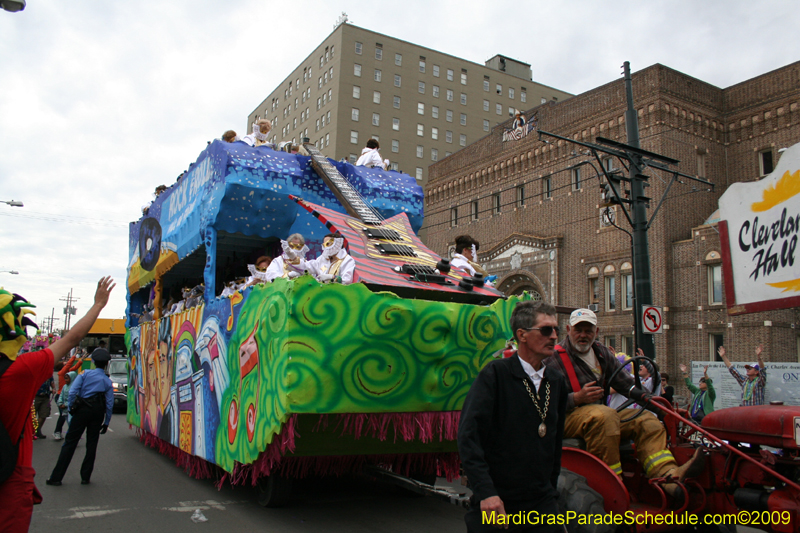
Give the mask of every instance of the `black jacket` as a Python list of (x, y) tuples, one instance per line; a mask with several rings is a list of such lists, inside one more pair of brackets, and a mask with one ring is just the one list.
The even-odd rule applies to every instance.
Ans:
[(537, 434), (541, 419), (525, 387), (524, 380), (528, 381), (531, 390), (535, 393), (533, 384), (523, 369), (517, 355), (505, 359), (492, 361), (479, 373), (464, 402), (459, 425), (458, 444), (461, 461), (476, 501), (497, 495), (505, 502), (525, 502), (533, 505), (557, 497), (557, 482), (560, 471), (562, 442), (568, 390), (563, 376), (551, 368), (546, 367), (540, 389), (540, 407), (544, 410), (545, 386), (550, 383), (550, 403), (546, 415), (547, 432), (544, 439)]

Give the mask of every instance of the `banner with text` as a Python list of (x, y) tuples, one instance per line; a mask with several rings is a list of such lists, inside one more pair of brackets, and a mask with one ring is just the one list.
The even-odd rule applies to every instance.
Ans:
[[(773, 363), (767, 362), (765, 366), (767, 372), (766, 401), (781, 401), (786, 405), (800, 405), (800, 363)], [(691, 365), (691, 378), (694, 385), (698, 385), (699, 379), (703, 376), (704, 366), (708, 365), (708, 373), (716, 393), (715, 409), (739, 406), (742, 398), (742, 388), (722, 362), (715, 362), (693, 361)], [(745, 364), (754, 364), (754, 362), (733, 363), (733, 365), (742, 375), (746, 375)]]

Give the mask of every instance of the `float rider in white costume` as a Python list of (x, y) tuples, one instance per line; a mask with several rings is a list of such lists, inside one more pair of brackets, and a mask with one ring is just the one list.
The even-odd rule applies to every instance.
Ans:
[(304, 257), (309, 250), (305, 243), (304, 237), (300, 233), (296, 233), (289, 236), (287, 240), (281, 242), (283, 253), (279, 256), (272, 260), (266, 272), (265, 281), (273, 281), (277, 278), (295, 279), (307, 271), (312, 271), (309, 263)]
[(344, 247), (344, 239), (341, 234), (327, 234), (323, 240), (323, 252), (317, 259), (308, 262), (312, 269), (312, 273), (319, 282), (339, 282), (343, 284), (349, 284), (353, 282), (355, 266), (355, 262)]

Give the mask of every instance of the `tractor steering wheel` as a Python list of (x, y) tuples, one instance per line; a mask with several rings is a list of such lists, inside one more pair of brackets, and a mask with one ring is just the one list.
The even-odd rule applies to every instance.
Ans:
[[(633, 366), (633, 376), (636, 388), (643, 390), (639, 372), (642, 360), (646, 360), (652, 365), (654, 370), (651, 377), (655, 386), (653, 388), (655, 392), (658, 383), (660, 383), (660, 376), (657, 364), (645, 356), (635, 356), (623, 362), (611, 375), (605, 382), (604, 393), (605, 398), (609, 396), (611, 383), (620, 371), (631, 362)], [(647, 409), (646, 405), (641, 405), (633, 415), (625, 419), (621, 419), (621, 423), (627, 422), (633, 420), (641, 415)], [(628, 398), (625, 402), (615, 410), (620, 413), (636, 402), (634, 399)]]

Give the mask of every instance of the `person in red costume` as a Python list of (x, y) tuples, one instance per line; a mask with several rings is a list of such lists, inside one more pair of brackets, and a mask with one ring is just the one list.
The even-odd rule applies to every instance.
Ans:
[[(0, 524), (6, 533), (24, 533), (29, 529), (34, 503), (40, 503), (42, 498), (34, 483), (34, 470), (32, 466), (32, 440), (33, 430), (30, 407), (37, 389), (45, 379), (52, 376), (55, 363), (61, 361), (81, 340), (88, 332), (108, 302), (110, 293), (115, 285), (111, 277), (103, 277), (98, 283), (93, 305), (86, 314), (60, 339), (45, 349), (17, 355), (27, 338), (25, 327), (33, 324), (24, 314), (32, 312), (26, 308), (33, 307), (22, 297), (0, 290), (0, 311), (5, 320), (0, 321), (0, 369), (5, 369), (0, 378), (0, 420), (17, 446), (17, 461), (13, 472), (0, 485)], [(11, 313), (13, 324), (5, 319), (7, 311)]]

